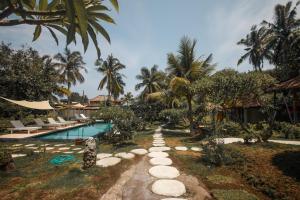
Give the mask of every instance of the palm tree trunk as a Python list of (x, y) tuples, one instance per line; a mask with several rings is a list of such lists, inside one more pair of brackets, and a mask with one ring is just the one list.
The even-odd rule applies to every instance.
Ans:
[[(68, 110), (67, 119), (70, 120), (70, 107), (66, 110)], [(68, 99), (68, 105), (69, 107), (71, 103), (70, 99), (71, 101), (70, 96), (69, 94)], [(68, 91), (70, 91), (71, 84), (68, 82), (67, 88), (68, 86)]]
[(187, 96), (188, 110), (187, 116), (190, 124), (190, 132), (192, 135), (194, 131), (193, 126), (194, 125), (193, 118), (192, 103), (192, 98), (189, 96)]

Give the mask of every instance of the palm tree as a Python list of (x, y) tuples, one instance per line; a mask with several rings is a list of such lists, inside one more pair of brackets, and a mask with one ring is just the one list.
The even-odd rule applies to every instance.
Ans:
[(215, 66), (211, 64), (212, 58), (212, 53), (204, 60), (200, 58), (196, 58), (195, 52), (196, 40), (191, 40), (187, 37), (182, 37), (179, 48), (178, 55), (174, 55), (173, 53), (168, 54), (168, 62), (167, 71), (171, 77), (171, 80), (169, 86), (173, 93), (180, 97), (185, 97), (187, 101), (188, 109), (188, 119), (190, 124), (190, 128), (191, 134), (193, 131), (193, 117), (192, 104), (193, 98), (195, 94), (192, 86), (199, 80), (207, 76), (211, 73)]
[[(60, 53), (56, 54), (53, 58), (60, 62), (56, 63), (55, 62), (55, 66), (58, 70), (61, 81), (63, 84), (67, 84), (67, 88), (70, 92), (71, 85), (76, 85), (77, 82), (82, 83), (86, 80), (82, 74), (82, 71), (87, 72), (87, 70), (84, 65), (85, 65), (83, 58), (80, 53), (80, 52), (76, 51), (72, 52), (66, 47), (64, 53), (64, 55)], [(70, 99), (68, 96), (68, 102), (70, 105)]]
[(269, 50), (268, 45), (266, 42), (268, 37), (268, 33), (269, 33), (266, 28), (262, 27), (257, 30), (257, 26), (252, 26), (251, 31), (246, 37), (245, 39), (241, 39), (237, 44), (246, 46), (245, 51), (247, 52), (239, 59), (238, 64), (239, 65), (243, 62), (248, 58), (250, 64), (252, 64), (255, 70), (257, 70), (261, 71), (263, 67), (264, 58), (265, 59), (270, 59), (271, 55), (271, 53)]
[(155, 65), (149, 70), (148, 68), (144, 67), (141, 68), (141, 73), (136, 76), (137, 79), (141, 81), (141, 82), (136, 85), (135, 88), (137, 90), (141, 90), (139, 89), (143, 88), (143, 90), (141, 93), (141, 98), (144, 99), (150, 94), (153, 93), (160, 91), (162, 89), (164, 76), (163, 72), (159, 71), (158, 72), (158, 67), (159, 66)]
[(118, 72), (126, 67), (116, 58), (114, 58), (112, 54), (110, 55), (109, 55), (105, 61), (101, 60), (96, 60), (95, 64), (97, 67), (97, 71), (104, 75), (103, 76), (103, 77), (99, 84), (98, 89), (98, 90), (102, 90), (105, 86), (108, 92), (108, 101), (111, 101), (111, 97), (113, 94), (114, 98), (115, 98), (124, 93), (124, 88), (125, 84), (123, 80), (124, 75)]
[(128, 107), (130, 103), (134, 100), (133, 96), (131, 92), (127, 92), (129, 93), (126, 93), (122, 99), (123, 103), (124, 101)]

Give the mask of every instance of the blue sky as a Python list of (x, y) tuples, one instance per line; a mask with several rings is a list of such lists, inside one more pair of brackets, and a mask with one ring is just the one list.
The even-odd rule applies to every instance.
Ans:
[[(260, 23), (263, 19), (272, 20), (274, 6), (278, 3), (286, 3), (286, 0), (119, 0), (120, 6), (120, 13), (113, 12), (112, 15), (117, 24), (115, 25), (104, 25), (107, 29), (111, 37), (112, 42), (109, 45), (104, 39), (99, 36), (102, 57), (105, 58), (111, 53), (127, 66), (123, 72), (127, 78), (125, 79), (126, 85), (125, 92), (131, 92), (135, 95), (139, 93), (133, 89), (137, 81), (135, 77), (139, 72), (141, 67), (145, 66), (150, 67), (156, 64), (163, 70), (166, 66), (167, 53), (173, 52), (177, 51), (180, 38), (185, 35), (197, 39), (197, 51), (198, 55), (208, 55), (213, 52), (214, 61), (217, 65), (217, 70), (230, 67), (243, 71), (251, 70), (252, 68), (247, 62), (237, 67), (236, 62), (243, 53), (243, 47), (236, 45), (237, 42), (248, 33), (252, 25)], [(0, 27), (0, 40), (12, 44), (13, 47), (18, 48), (25, 44), (39, 50), (41, 54), (53, 55), (58, 52), (62, 52), (65, 45), (65, 39), (60, 35), (60, 45), (57, 46), (47, 30), (43, 30), (42, 35), (38, 40), (32, 43), (32, 36), (34, 28), (28, 25), (22, 25), (13, 27)], [(71, 50), (82, 51), (88, 72), (85, 76), (86, 82), (71, 89), (73, 90), (82, 93), (83, 89), (90, 99), (99, 94), (106, 94), (106, 91), (97, 91), (99, 81), (102, 77), (95, 69), (94, 62), (97, 56), (92, 43), (84, 54), (82, 44), (70, 45)]]

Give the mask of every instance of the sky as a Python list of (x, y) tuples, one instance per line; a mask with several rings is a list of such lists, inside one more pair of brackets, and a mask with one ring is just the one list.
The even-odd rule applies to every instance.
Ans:
[[(198, 56), (208, 56), (211, 52), (213, 55), (213, 62), (217, 64), (216, 70), (218, 70), (231, 67), (240, 71), (249, 71), (253, 67), (247, 62), (237, 66), (237, 61), (244, 52), (243, 47), (236, 43), (249, 32), (252, 25), (258, 24), (263, 20), (271, 21), (273, 17), (274, 7), (277, 3), (285, 4), (288, 0), (119, 0), (120, 8), (119, 14), (113, 10), (111, 14), (117, 25), (103, 24), (111, 38), (111, 45), (100, 36), (102, 35), (97, 36), (100, 42), (101, 56), (104, 60), (111, 53), (126, 65), (126, 69), (122, 71), (126, 77), (125, 80), (126, 83), (125, 92), (132, 92), (135, 96), (140, 92), (133, 89), (138, 82), (135, 77), (140, 71), (141, 67), (151, 67), (155, 64), (159, 65), (159, 69), (164, 70), (167, 65), (167, 54), (171, 52), (176, 53), (180, 40), (184, 35), (197, 40), (197, 44), (196, 48)], [(58, 33), (60, 43), (58, 47), (48, 31), (43, 29), (41, 36), (37, 41), (32, 42), (34, 27), (29, 25), (21, 25), (12, 27), (0, 27), (0, 40), (6, 43), (11, 43), (12, 47), (19, 48), (23, 45), (31, 46), (39, 51), (41, 54), (54, 55), (59, 52), (63, 52), (65, 45), (65, 38)], [(71, 88), (72, 91), (81, 93), (84, 92), (90, 99), (100, 94), (107, 94), (106, 90), (100, 91), (96, 90), (102, 75), (96, 71), (94, 64), (97, 57), (96, 51), (91, 41), (88, 49), (85, 53), (81, 44), (73, 45), (68, 45), (72, 51), (81, 51), (89, 73), (85, 74), (85, 82), (76, 86)], [(264, 66), (270, 68), (273, 66)]]

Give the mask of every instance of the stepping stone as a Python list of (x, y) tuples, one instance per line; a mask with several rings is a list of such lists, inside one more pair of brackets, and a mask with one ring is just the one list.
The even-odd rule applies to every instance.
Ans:
[(172, 149), (169, 147), (151, 147), (150, 149), (149, 147), (149, 152), (157, 152), (168, 151)]
[(112, 157), (112, 154), (106, 153), (101, 153), (97, 154), (97, 159), (99, 160), (105, 158)]
[(73, 144), (69, 146), (73, 147), (76, 145)]
[(165, 166), (170, 165), (172, 164), (172, 160), (169, 158), (151, 158), (153, 159), (149, 159), (151, 160), (149, 161), (151, 165), (163, 165)]
[(159, 158), (157, 157), (161, 158), (164, 158), (169, 156), (169, 154), (165, 152), (152, 152), (148, 154), (148, 156), (154, 158)]
[(69, 150), (71, 148), (69, 147), (62, 147), (57, 150)]
[(162, 166), (158, 165), (160, 166), (155, 166), (149, 169), (149, 173), (154, 177), (161, 179), (173, 179), (179, 176), (180, 174), (178, 170), (174, 167), (168, 166)]
[(51, 144), (41, 144), (40, 147), (46, 147), (50, 145)]
[(29, 149), (33, 149), (34, 150), (38, 149), (38, 147), (26, 147)]
[(31, 147), (36, 145), (34, 144), (29, 144), (25, 145), (27, 147)]
[(165, 143), (165, 141), (163, 140), (154, 140), (153, 143)]
[(69, 151), (65, 152), (62, 153), (69, 154), (73, 154), (75, 152)]
[(80, 154), (84, 153), (84, 150), (80, 151), (76, 153)]
[(161, 147), (165, 146), (165, 144), (151, 144), (155, 147)]
[(15, 147), (18, 147), (24, 145), (22, 144), (15, 144), (11, 146)]
[(153, 139), (165, 139), (160, 135), (155, 135), (154, 134)]
[(188, 199), (178, 198), (165, 198), (163, 199), (160, 200), (186, 200)]
[(53, 147), (47, 147), (44, 149), (49, 150), (53, 150), (55, 148)]
[(148, 153), (149, 152), (145, 149), (134, 149), (130, 151), (132, 152), (130, 153), (133, 153), (139, 155), (144, 155)]
[(131, 159), (135, 157), (136, 156), (132, 153), (121, 152), (114, 155), (117, 157), (118, 157), (126, 159)]
[(71, 149), (76, 151), (78, 150), (81, 150), (83, 148), (73, 148), (75, 149)]
[(152, 192), (156, 194), (161, 195), (173, 197), (178, 197), (186, 193), (186, 189), (184, 184), (182, 182), (175, 180), (170, 180), (162, 179), (154, 182), (152, 186)]
[(181, 151), (187, 151), (189, 149), (187, 147), (183, 146), (179, 146), (175, 147), (176, 150)]
[(57, 145), (53, 145), (56, 147), (65, 146), (65, 144), (55, 144)]
[(119, 163), (120, 161), (121, 163), (121, 159), (116, 157), (107, 157), (109, 158), (104, 158), (100, 160), (99, 159), (96, 163), (96, 165), (102, 167), (106, 167), (113, 166)]
[(37, 150), (33, 151), (36, 153), (40, 153), (42, 151)]
[(26, 154), (12, 154), (12, 158), (22, 157), (27, 156)]
[(161, 133), (157, 133), (152, 136), (155, 138), (157, 137), (162, 138), (163, 137)]
[(202, 148), (198, 147), (191, 147), (191, 150), (194, 151), (199, 152), (203, 150)]

